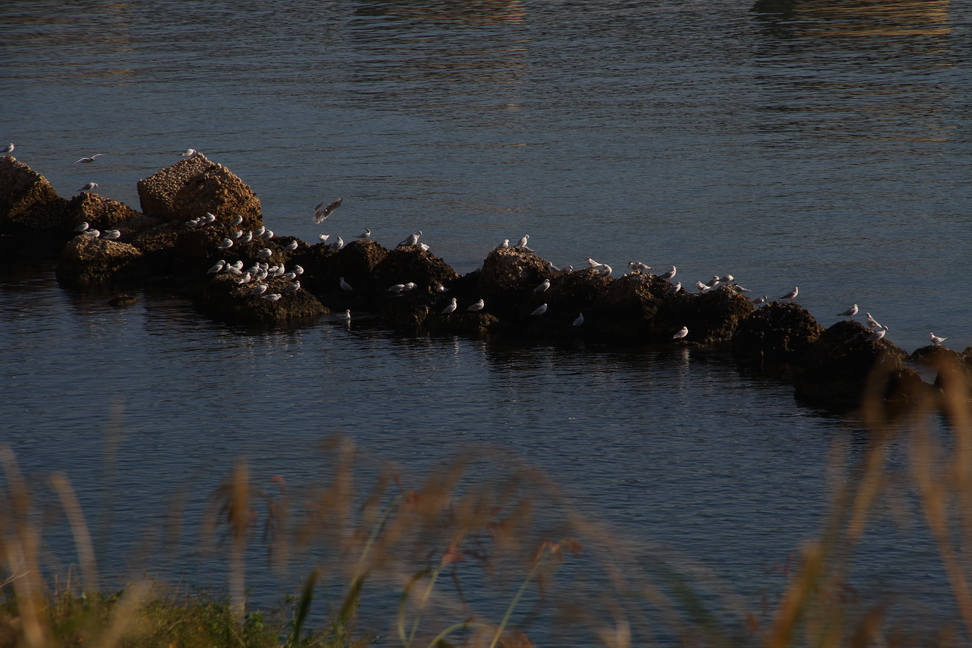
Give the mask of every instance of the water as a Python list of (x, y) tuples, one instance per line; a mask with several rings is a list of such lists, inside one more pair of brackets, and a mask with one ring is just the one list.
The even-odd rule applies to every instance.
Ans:
[[(958, 3), (891, 1), (879, 5), (831, 2), (707, 3), (423, 2), (172, 3), (8, 2), (1, 7), (0, 138), (67, 197), (92, 179), (101, 193), (137, 207), (136, 181), (174, 162), (188, 146), (229, 167), (256, 191), (270, 228), (314, 242), (322, 231), (349, 239), (367, 227), (388, 247), (420, 228), (434, 251), (461, 272), (473, 271), (497, 242), (529, 233), (532, 247), (558, 265), (581, 265), (587, 255), (621, 269), (632, 259), (678, 270), (689, 282), (728, 272), (756, 293), (779, 297), (798, 284), (801, 302), (826, 326), (855, 301), (890, 328), (889, 338), (910, 352), (933, 331), (959, 351), (972, 343), (972, 290), (965, 277), (970, 238), (969, 8)], [(741, 370), (718, 352), (547, 347), (511, 348), (457, 338), (405, 339), (383, 331), (320, 325), (293, 331), (253, 332), (209, 322), (176, 297), (149, 291), (133, 309), (111, 309), (104, 296), (58, 288), (48, 267), (4, 269), (0, 282), (1, 434), (32, 474), (65, 469), (93, 509), (106, 498), (100, 467), (111, 403), (125, 404), (116, 480), (117, 528), (135, 530), (163, 509), (176, 488), (217, 484), (237, 456), (249, 457), (258, 480), (280, 473), (305, 484), (321, 476), (314, 447), (335, 430), (415, 475), (466, 444), (487, 443), (511, 450), (548, 472), (623, 533), (658, 539), (704, 562), (745, 593), (776, 583), (762, 565), (782, 561), (818, 528), (826, 489), (823, 465), (834, 442), (863, 447), (856, 423), (797, 406), (788, 385)], [(906, 584), (920, 598), (948, 597), (929, 546), (885, 520), (859, 561), (862, 581)], [(322, 227), (312, 224), (313, 205), (340, 197), (345, 203)], [(73, 161), (96, 152), (106, 155), (90, 166)]]

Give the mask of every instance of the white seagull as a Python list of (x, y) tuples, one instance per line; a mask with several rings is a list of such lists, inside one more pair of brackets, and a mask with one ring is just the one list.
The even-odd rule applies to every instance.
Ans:
[(548, 307), (545, 302), (535, 309), (531, 314), (531, 316), (537, 316), (542, 315), (546, 312)]
[(288, 244), (285, 248), (286, 251), (293, 251), (297, 250), (298, 246), (298, 242), (295, 240)]
[(344, 277), (340, 277), (340, 286), (342, 290), (347, 291), (353, 291), (353, 288), (345, 281)]
[(449, 304), (444, 309), (441, 314), (445, 315), (453, 313), (457, 308), (457, 298), (452, 298)]
[(293, 271), (298, 276), (303, 274), (304, 273), (304, 269), (299, 265), (295, 265)]
[(2, 154), (7, 155), (11, 153), (15, 150), (15, 146), (12, 142), (3, 149)]
[(586, 261), (589, 266), (593, 268), (601, 267), (603, 265), (602, 264), (594, 260), (590, 257), (586, 257)]
[[(270, 248), (263, 248), (258, 252), (257, 257), (260, 258), (268, 258), (272, 256), (273, 252)], [(228, 240), (230, 239), (225, 239)]]
[(234, 242), (228, 238), (224, 238), (222, 242), (216, 247), (219, 249), (227, 249), (233, 246)]
[(75, 164), (80, 163), (92, 163), (99, 157), (103, 156), (105, 154), (96, 154), (89, 157), (83, 157), (77, 160), (76, 160)]
[(247, 243), (251, 241), (253, 237), (253, 232), (249, 231), (244, 234), (239, 239), (240, 243)]
[(670, 280), (676, 275), (677, 271), (676, 267), (673, 265), (670, 270), (666, 272), (659, 276), (662, 279), (666, 280)]
[(89, 229), (90, 226), (88, 222), (82, 222), (81, 224), (76, 227), (73, 231), (79, 233), (84, 232)]
[(117, 239), (121, 237), (121, 232), (116, 229), (112, 229), (104, 232), (102, 237), (111, 240)]
[(274, 302), (281, 299), (282, 295), (279, 293), (272, 293), (270, 294), (266, 294), (262, 296), (262, 300), (263, 299)]
[(186, 158), (190, 158), (196, 155), (197, 153), (198, 152), (194, 149), (190, 148), (181, 154), (182, 157)]
[(422, 231), (419, 231), (412, 234), (398, 245), (404, 247), (415, 246), (418, 242), (422, 235)]
[(231, 224), (233, 227), (241, 225), (243, 221), (243, 217), (241, 215), (236, 215)]
[(371, 230), (367, 228), (366, 229), (363, 233), (356, 236), (357, 239), (364, 240), (369, 240), (371, 237)]
[(484, 301), (485, 300), (481, 299), (476, 302), (465, 309), (471, 311), (481, 311), (484, 307)]
[(300, 281), (296, 281), (285, 288), (284, 287), (284, 292), (294, 292), (298, 291), (301, 287)]
[(525, 250), (529, 251), (529, 248), (527, 247), (528, 241), (530, 237), (529, 235), (524, 235), (518, 242), (515, 247), (519, 250)]
[(406, 289), (405, 284), (400, 283), (392, 286), (387, 289), (388, 292), (392, 292), (398, 294), (403, 293)]
[(578, 317), (573, 321), (572, 326), (580, 326), (584, 323), (585, 319), (583, 313), (580, 313)]
[(948, 339), (947, 337), (939, 337), (934, 335), (934, 333), (929, 333), (929, 338), (932, 343), (937, 346), (942, 344), (942, 342)]
[(93, 182), (89, 182), (83, 187), (78, 191), (84, 192), (91, 191), (99, 187), (98, 183)]
[(752, 300), (752, 304), (757, 307), (763, 304), (767, 301), (767, 296), (765, 295), (758, 298)]
[(91, 238), (98, 238), (101, 236), (101, 232), (96, 229), (87, 229), (83, 234)]
[(268, 288), (268, 284), (261, 284), (256, 286), (251, 290), (249, 294), (254, 296), (261, 295), (266, 292)]
[(544, 292), (549, 289), (550, 285), (550, 279), (545, 279), (541, 284), (534, 289), (534, 293), (540, 293)]
[(348, 308), (345, 311), (340, 313), (336, 313), (334, 317), (338, 320), (350, 323), (351, 319), (351, 312)]
[(867, 341), (876, 341), (880, 340), (885, 337), (885, 336), (888, 331), (888, 327), (884, 326), (877, 330), (873, 331), (867, 339)]
[(794, 289), (779, 299), (785, 300), (789, 300), (791, 301), (795, 299), (799, 292), (798, 287), (794, 287)]
[(846, 317), (853, 318), (859, 311), (858, 304), (853, 304), (850, 308), (841, 313), (837, 314), (841, 317)]
[(672, 339), (684, 339), (688, 334), (688, 328), (684, 325), (673, 337)]
[(323, 201), (315, 207), (314, 222), (319, 224), (328, 218), (343, 202), (343, 198), (340, 198), (324, 206)]
[(319, 234), (319, 239), (321, 242), (325, 242), (330, 238), (330, 234), (321, 234), (320, 236)]
[(218, 273), (223, 270), (226, 265), (226, 260), (220, 260), (207, 271), (208, 274), (214, 274)]
[(871, 316), (871, 314), (866, 312), (866, 320), (869, 328), (876, 329), (884, 328)]
[(342, 250), (345, 244), (343, 239), (339, 235), (335, 241), (330, 245), (330, 249), (336, 251)]
[(495, 248), (496, 250), (509, 248), (509, 239), (504, 239), (502, 243)]
[[(679, 282), (671, 286), (664, 294), (667, 295), (672, 295), (677, 293), (682, 287), (681, 283)], [(697, 282), (700, 283), (702, 282)]]

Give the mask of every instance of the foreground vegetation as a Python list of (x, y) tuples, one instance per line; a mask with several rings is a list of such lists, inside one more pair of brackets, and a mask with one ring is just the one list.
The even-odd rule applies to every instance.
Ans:
[[(871, 376), (861, 418), (868, 431), (867, 449), (859, 461), (835, 456), (829, 512), (819, 536), (805, 544), (790, 580), (761, 606), (750, 607), (701, 566), (647, 547), (647, 541), (626, 542), (583, 516), (548, 478), (510, 458), (471, 452), (428, 474), (423, 484), (410, 486), (392, 471), (380, 471), (361, 488), (363, 470), (358, 452), (347, 439), (333, 439), (327, 446), (332, 478), (313, 491), (292, 495), (281, 477), (268, 492), (255, 488), (243, 462), (213, 494), (203, 524), (203, 542), (220, 548), (228, 571), (226, 595), (178, 591), (141, 579), (116, 592), (103, 591), (85, 518), (66, 477), (56, 474), (49, 482), (76, 542), (77, 568), (50, 581), (42, 563), (45, 519), (9, 448), (0, 448), (6, 481), (0, 492), (0, 648), (95, 647), (153, 648), (398, 645), (407, 648), (445, 645), (527, 647), (536, 639), (560, 645), (816, 646), (968, 645), (972, 636), (972, 572), (972, 413), (968, 375), (957, 366), (941, 364), (938, 387), (912, 396), (909, 406), (890, 412), (879, 398), (887, 376), (878, 369)], [(911, 624), (884, 598), (849, 595), (854, 552), (877, 510), (904, 500), (934, 540), (954, 596), (955, 615), (946, 614), (931, 628)], [(272, 570), (302, 574), (300, 590), (274, 610), (257, 610), (247, 603), (246, 578), (256, 551)], [(367, 606), (365, 592), (382, 592), (399, 602), (387, 617)], [(330, 604), (324, 617), (314, 600), (324, 590), (341, 593)], [(907, 453), (906, 470), (890, 469), (889, 458), (901, 450)]]

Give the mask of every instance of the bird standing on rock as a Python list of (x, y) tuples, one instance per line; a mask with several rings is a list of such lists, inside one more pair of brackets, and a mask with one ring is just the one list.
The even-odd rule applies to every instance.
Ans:
[(688, 328), (684, 325), (678, 332), (673, 335), (673, 339), (676, 340), (684, 339), (688, 334)]
[(88, 182), (88, 183), (78, 191), (83, 192), (88, 192), (93, 190), (99, 187), (98, 183), (92, 182)]
[(883, 328), (871, 315), (870, 313), (866, 313), (866, 320), (869, 328), (874, 329), (878, 329)]
[(531, 314), (531, 316), (537, 316), (542, 315), (546, 312), (548, 307), (545, 302), (535, 309)]
[(929, 338), (932, 343), (936, 346), (941, 345), (942, 342), (948, 339), (947, 337), (939, 337), (934, 335), (934, 333), (929, 333)]
[(479, 299), (478, 301), (466, 308), (466, 310), (471, 311), (481, 311), (484, 307), (484, 299)]
[(676, 267), (673, 265), (670, 270), (666, 272), (659, 276), (659, 278), (669, 281), (676, 275), (677, 271)]
[(12, 153), (15, 149), (15, 144), (11, 143), (4, 148), (2, 152), (4, 155), (8, 155)]
[(340, 286), (342, 290), (349, 291), (353, 291), (353, 288), (345, 281), (344, 277), (340, 277)]
[(799, 292), (798, 287), (794, 287), (794, 289), (779, 299), (786, 300), (790, 300), (791, 302), (795, 299)]
[(540, 293), (544, 292), (549, 289), (550, 285), (550, 279), (545, 279), (541, 284), (534, 289), (534, 293)]
[(457, 298), (452, 298), (449, 304), (445, 308), (442, 312), (443, 315), (452, 314), (457, 308)]
[(584, 323), (585, 319), (583, 313), (580, 313), (578, 317), (573, 321), (572, 326), (580, 326)]
[(888, 327), (884, 326), (882, 328), (877, 330), (873, 331), (867, 339), (867, 341), (877, 341), (883, 339), (888, 331)]
[(854, 305), (845, 311), (837, 315), (841, 317), (846, 317), (853, 318), (859, 311), (858, 305), (854, 303)]
[(415, 246), (418, 242), (422, 235), (422, 231), (419, 231), (412, 234), (399, 244), (400, 247), (406, 247)]

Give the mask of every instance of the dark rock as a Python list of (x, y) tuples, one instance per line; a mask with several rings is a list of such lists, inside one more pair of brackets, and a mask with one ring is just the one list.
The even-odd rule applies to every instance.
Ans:
[(194, 220), (205, 216), (207, 212), (216, 215), (217, 223), (228, 225), (238, 215), (243, 217), (243, 223), (237, 228), (245, 231), (258, 229), (262, 225), (261, 204), (250, 188), (237, 176), (220, 164), (214, 164), (200, 153), (159, 171), (153, 175), (138, 182), (137, 186), (143, 213), (164, 220)]
[(11, 156), (0, 157), (0, 248), (4, 253), (19, 256), (33, 256), (39, 253), (56, 253), (63, 244), (63, 239), (58, 236), (58, 225), (68, 202), (59, 197), (49, 182), (41, 175)]
[[(322, 243), (294, 253), (292, 263), (300, 265), (306, 270), (300, 281), (309, 291), (331, 309), (375, 310), (377, 296), (384, 293), (388, 286), (384, 286), (375, 278), (375, 268), (390, 252), (374, 241), (354, 241), (338, 251), (331, 250), (329, 245)], [(349, 292), (341, 289), (340, 282), (341, 277), (354, 289)]]
[(233, 275), (219, 274), (212, 276), (204, 291), (195, 301), (197, 308), (202, 312), (215, 319), (240, 323), (267, 325), (299, 325), (309, 323), (329, 311), (315, 297), (302, 288), (295, 291), (284, 290), (294, 282), (281, 277), (269, 278), (265, 281), (269, 288), (263, 295), (280, 294), (281, 298), (276, 301), (270, 301), (260, 296), (250, 294), (255, 287), (255, 283), (238, 284), (239, 279)]
[(77, 286), (91, 286), (118, 283), (137, 283), (142, 281), (149, 275), (149, 268), (141, 252), (130, 244), (78, 235), (66, 244), (58, 259), (55, 272), (58, 280), (65, 284)]
[(962, 361), (962, 355), (958, 352), (940, 345), (928, 345), (915, 350), (911, 355), (911, 359), (916, 362), (928, 366), (937, 366), (946, 358), (953, 361)]
[(373, 272), (380, 294), (382, 287), (387, 295), (389, 287), (399, 284), (413, 283), (418, 284), (414, 291), (430, 295), (438, 295), (438, 286), (443, 286), (459, 278), (458, 273), (441, 259), (428, 251), (424, 251), (416, 245), (408, 247), (399, 247), (391, 251), (374, 267)]
[(106, 303), (111, 306), (116, 307), (120, 307), (134, 305), (139, 301), (135, 297), (128, 295), (119, 295), (112, 298)]
[(659, 342), (668, 342), (672, 340), (672, 336), (684, 326), (688, 328), (689, 333), (683, 342), (701, 345), (715, 345), (729, 342), (742, 324), (753, 314), (754, 308), (750, 301), (726, 284), (716, 289), (703, 293), (679, 293), (660, 300), (655, 316), (650, 321), (652, 338)]
[(492, 250), (485, 260), (479, 278), (477, 298), (482, 298), (486, 305), (485, 310), (496, 315), (501, 319), (516, 320), (533, 311), (531, 304), (535, 307), (541, 303), (535, 301), (534, 289), (546, 279), (553, 279), (554, 273), (549, 269), (547, 261), (534, 255), (517, 251), (514, 247)]
[(741, 321), (732, 338), (732, 354), (737, 361), (772, 365), (780, 365), (796, 362), (805, 355), (824, 330), (807, 310), (797, 304), (776, 302), (772, 302), (757, 310)]
[(499, 319), (494, 315), (482, 312), (471, 312), (460, 310), (448, 315), (441, 315), (441, 308), (431, 313), (423, 323), (426, 330), (433, 334), (440, 335), (448, 334), (459, 335), (467, 335), (473, 337), (484, 338), (489, 336), (491, 331), (495, 330), (500, 323)]
[[(800, 359), (799, 364), (805, 368), (794, 375), (794, 382), (797, 397), (811, 404), (829, 409), (842, 410), (858, 407), (871, 378), (871, 389), (881, 399), (907, 398), (923, 384), (917, 373), (903, 365), (907, 354), (888, 340), (867, 341), (871, 331), (854, 321), (841, 321), (826, 329)], [(874, 376), (879, 377), (881, 383), (876, 385)]]

